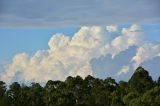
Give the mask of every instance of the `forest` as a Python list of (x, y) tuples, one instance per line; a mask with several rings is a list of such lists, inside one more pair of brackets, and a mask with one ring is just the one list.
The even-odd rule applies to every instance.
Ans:
[(65, 81), (58, 81), (60, 80), (54, 81), (50, 80), (44, 85), (46, 86), (42, 86), (38, 83), (34, 82), (29, 85), (31, 86), (28, 86), (24, 84), (20, 84), (17, 82), (15, 82), (8, 86), (8, 88), (4, 81), (0, 81), (0, 106), (160, 106), (160, 76), (155, 82), (149, 74), (144, 68), (140, 67), (138, 67), (134, 72), (130, 79), (129, 78), (128, 82), (125, 81), (121, 81), (117, 82), (113, 78), (109, 77), (105, 79), (94, 78), (93, 76), (89, 75), (84, 79), (83, 80), (80, 76), (72, 77), (71, 76), (67, 77)]

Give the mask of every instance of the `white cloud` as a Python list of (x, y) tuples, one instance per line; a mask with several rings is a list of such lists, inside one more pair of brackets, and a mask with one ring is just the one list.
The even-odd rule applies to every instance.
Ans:
[(141, 33), (140, 28), (138, 25), (134, 24), (129, 28), (123, 28), (121, 32), (123, 34), (119, 36), (114, 39), (111, 43), (112, 44), (106, 44), (101, 50), (104, 55), (109, 53), (112, 54), (113, 59), (115, 55), (119, 54), (119, 52), (123, 51), (127, 49), (128, 49), (128, 47), (135, 45), (140, 45), (141, 42), (142, 44), (142, 35), (139, 33)]
[(139, 47), (136, 54), (132, 59), (133, 63), (134, 61), (134, 66), (135, 68), (142, 63), (153, 58), (157, 56), (160, 56), (160, 44), (145, 43), (145, 44)]
[[(1, 73), (0, 74), (0, 80), (4, 80), (6, 82), (12, 82), (14, 78), (18, 82), (25, 81), (29, 81), (44, 82), (51, 79), (54, 80), (63, 80), (68, 76), (74, 76), (79, 75), (83, 77), (83, 78), (89, 74), (93, 75), (90, 61), (95, 58), (97, 58), (103, 55), (112, 54), (113, 57), (123, 51), (134, 45), (139, 45), (141, 41), (140, 29), (138, 25), (133, 25), (129, 28), (123, 28), (121, 32), (120, 36), (116, 37), (113, 41), (107, 42), (108, 39), (110, 35), (109, 32), (107, 32), (105, 28), (99, 27), (98, 26), (88, 27), (85, 26), (80, 28), (80, 30), (71, 37), (67, 36), (63, 34), (56, 34), (50, 39), (48, 43), (49, 49), (47, 50), (38, 50), (34, 55), (30, 57), (25, 53), (18, 54), (13, 58), (12, 63), (6, 66), (5, 70)], [(128, 68), (127, 66), (123, 67), (119, 74), (126, 73)], [(112, 29), (111, 33), (113, 31), (113, 27)], [(17, 79), (17, 74), (19, 75)], [(113, 26), (109, 26), (107, 27), (111, 27)]]
[(123, 66), (117, 74), (117, 76), (128, 73), (129, 71), (129, 66)]
[(90, 64), (90, 60), (100, 55), (100, 52), (97, 50), (100, 48), (104, 45), (105, 41), (106, 38), (107, 40), (107, 35), (103, 34), (103, 31), (101, 27), (95, 27), (83, 27), (71, 38), (62, 34), (58, 34), (54, 35), (53, 36), (48, 42), (49, 48), (48, 50), (40, 50), (38, 51), (31, 57), (24, 53), (19, 54), (14, 57), (11, 64), (8, 65), (3, 73), (1, 73), (1, 79), (7, 82), (13, 81), (11, 80), (16, 77), (16, 73), (21, 73), (21, 77), (17, 77), (20, 78), (16, 80), (20, 81), (38, 81), (36, 82), (46, 81), (50, 79), (57, 80), (57, 79), (62, 80), (63, 80), (68, 76), (74, 76), (79, 75), (83, 77), (84, 77), (89, 74), (92, 74), (92, 72)]
[(116, 32), (118, 30), (117, 25), (109, 25), (111, 26), (106, 26), (106, 30), (109, 32)]

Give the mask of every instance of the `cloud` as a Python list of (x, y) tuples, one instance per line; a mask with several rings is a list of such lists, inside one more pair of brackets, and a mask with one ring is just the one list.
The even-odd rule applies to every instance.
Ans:
[(130, 23), (139, 23), (143, 24), (148, 23), (159, 23), (160, 21), (160, 12), (159, 14), (160, 6), (159, 8), (160, 1), (158, 0), (150, 1), (152, 0), (140, 0), (142, 1), (137, 0), (131, 1), (125, 0), (121, 1), (109, 0), (90, 0), (92, 1), (86, 0), (81, 0), (77, 1), (73, 0), (67, 0), (69, 1), (63, 0), (58, 1), (50, 0), (24, 0), (26, 1), (18, 0), (11, 1), (9, 0), (0, 0), (0, 27), (60, 27), (69, 26), (100, 25), (115, 24)]
[[(107, 77), (112, 77), (119, 80), (128, 80), (133, 70), (131, 69), (133, 69), (131, 65), (132, 64), (131, 61), (132, 57), (136, 54), (137, 46), (132, 46), (127, 49), (123, 51), (122, 51), (113, 58), (111, 54), (108, 54), (104, 56), (99, 56), (101, 57), (92, 59), (90, 63), (91, 63), (93, 75), (97, 77), (105, 79)], [(121, 68), (124, 66), (129, 66), (130, 68), (128, 73), (119, 75), (118, 77), (117, 74), (118, 73), (119, 73)]]
[(122, 75), (120, 74), (125, 74), (129, 72), (129, 66), (123, 66), (117, 74), (117, 76)]
[[(61, 33), (58, 33), (52, 36), (48, 42), (48, 50), (39, 50), (31, 56), (25, 53), (21, 53), (14, 56), (11, 63), (5, 66), (4, 70), (0, 74), (0, 80), (10, 83), (15, 81), (22, 82), (30, 82), (35, 81), (40, 83), (45, 82), (49, 80), (64, 80), (68, 76), (75, 76), (79, 75), (83, 77), (83, 78), (88, 75), (93, 75), (101, 78), (105, 78), (108, 76), (112, 76), (118, 78), (123, 77), (121, 76), (127, 75), (133, 72), (132, 69), (133, 64), (137, 63), (139, 64), (152, 58), (159, 55), (159, 45), (151, 44), (147, 44), (142, 38), (143, 34), (141, 33), (142, 31), (139, 25), (134, 24), (127, 28), (122, 28), (122, 30), (117, 28), (117, 36), (112, 36), (113, 31), (106, 31), (105, 27), (95, 26), (84, 26), (80, 28), (78, 32), (77, 32), (72, 36), (67, 36)], [(112, 24), (111, 26), (106, 26), (109, 28), (113, 28)], [(145, 53), (147, 56), (142, 55), (140, 55)]]
[(118, 53), (127, 49), (131, 46), (141, 45), (139, 44), (142, 43), (143, 39), (142, 41), (142, 34), (139, 33), (141, 33), (140, 28), (141, 27), (136, 24), (134, 24), (129, 28), (123, 28), (121, 32), (122, 35), (119, 36), (114, 39), (113, 40), (110, 44), (106, 44), (101, 50), (104, 55), (109, 53), (112, 54), (113, 59), (115, 55), (120, 54)]
[(139, 47), (136, 54), (132, 59), (133, 63), (134, 61), (134, 66), (135, 68), (142, 63), (153, 58), (157, 56), (160, 56), (160, 44), (146, 43), (145, 44)]
[(109, 32), (116, 32), (117, 30), (117, 26), (115, 25), (109, 25), (111, 26), (106, 26), (106, 30)]
[[(12, 63), (8, 65), (3, 73), (1, 73), (1, 79), (7, 82), (15, 81), (16, 80), (20, 81), (21, 82), (26, 81), (24, 82), (30, 81), (34, 81), (39, 82), (46, 81), (50, 79), (57, 80), (63, 80), (68, 76), (74, 76), (79, 75), (83, 77), (84, 77), (89, 74), (92, 74), (92, 72), (90, 64), (90, 59), (95, 58), (100, 55), (99, 48), (101, 48), (106, 42), (107, 36), (104, 31), (103, 28), (96, 26), (91, 27), (87, 27), (83, 26), (77, 33), (75, 33), (73, 37), (69, 37), (63, 34), (56, 34), (50, 39), (48, 43), (49, 49), (47, 50), (40, 50), (36, 52), (33, 56), (29, 57), (26, 53), (22, 53), (18, 54), (13, 58)], [(18, 75), (18, 79), (17, 80), (17, 75)]]

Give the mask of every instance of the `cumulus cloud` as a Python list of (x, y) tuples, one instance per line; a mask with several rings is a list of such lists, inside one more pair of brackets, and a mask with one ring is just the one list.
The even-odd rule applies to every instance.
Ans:
[(118, 53), (127, 49), (131, 46), (137, 45), (141, 45), (139, 44), (142, 43), (142, 35), (139, 33), (141, 33), (140, 28), (141, 27), (136, 24), (134, 24), (129, 28), (123, 28), (121, 32), (122, 35), (119, 36), (114, 39), (110, 44), (106, 44), (101, 50), (104, 55), (109, 53), (112, 54), (113, 59), (114, 57), (114, 56), (118, 54)]
[(117, 29), (117, 25), (109, 25), (111, 26), (106, 26), (106, 30), (109, 32), (115, 32), (119, 29)]
[(25, 53), (18, 54), (13, 58), (12, 63), (8, 65), (3, 73), (1, 73), (1, 79), (7, 82), (13, 81), (13, 79), (16, 79), (17, 75), (18, 72), (20, 75), (17, 80), (20, 81), (38, 81), (36, 82), (46, 81), (50, 79), (57, 80), (63, 80), (68, 76), (74, 76), (79, 75), (83, 77), (84, 77), (89, 74), (92, 74), (92, 72), (90, 64), (90, 59), (95, 58), (101, 54), (98, 50), (100, 48), (106, 43), (107, 36), (104, 32), (103, 28), (97, 26), (91, 27), (87, 27), (83, 26), (77, 33), (75, 33), (73, 37), (69, 37), (63, 34), (56, 34), (50, 39), (48, 43), (49, 49), (47, 50), (40, 50), (35, 53), (32, 57), (30, 57)]
[[(106, 67), (106, 65), (102, 66), (101, 63), (110, 63), (110, 66), (114, 67), (114, 76), (117, 72), (117, 75), (125, 74), (129, 71), (131, 64), (130, 62), (132, 58), (138, 65), (149, 58), (159, 55), (160, 47), (152, 44), (148, 44), (147, 46), (143, 45), (142, 36), (140, 26), (134, 24), (127, 28), (122, 28), (122, 31), (116, 31), (120, 33), (110, 41), (108, 40), (111, 36), (110, 32), (111, 33), (117, 30), (116, 26), (107, 26), (108, 32), (105, 28), (97, 26), (88, 27), (86, 26), (81, 27), (79, 31), (75, 33), (72, 37), (65, 35), (61, 33), (53, 35), (48, 42), (48, 50), (39, 50), (31, 56), (25, 53), (22, 53), (15, 55), (10, 64), (6, 65), (4, 71), (0, 73), (0, 80), (2, 80), (9, 83), (14, 81), (25, 82), (29, 81), (44, 82), (50, 80), (64, 80), (68, 76), (74, 76), (79, 75), (83, 77), (83, 78), (89, 74), (91, 75), (95, 75), (95, 70), (96, 70), (92, 61), (95, 59), (99, 62), (96, 67)], [(129, 58), (125, 59), (126, 53), (124, 56), (124, 51), (125, 51), (132, 47), (133, 49), (133, 45), (135, 47), (139, 47), (137, 53), (133, 52), (130, 53), (131, 50), (127, 51)], [(103, 57), (106, 57), (103, 62), (101, 62), (98, 60)], [(147, 52), (146, 57), (142, 57), (144, 53)], [(121, 69), (120, 72), (116, 69)], [(121, 62), (123, 58), (124, 62)], [(116, 67), (116, 63), (118, 66)], [(101, 69), (103, 68), (98, 68)]]
[(153, 58), (157, 56), (160, 56), (160, 44), (146, 43), (145, 44), (139, 47), (136, 54), (132, 59), (133, 63), (134, 61), (134, 66), (135, 68), (142, 63)]
[(136, 53), (137, 48), (136, 46), (132, 46), (130, 47), (124, 51), (123, 51), (118, 54), (117, 54), (113, 59), (111, 54), (110, 54), (103, 56), (98, 57), (100, 58), (96, 58), (92, 59), (90, 63), (91, 63), (93, 75), (97, 77), (105, 79), (107, 77), (112, 77), (116, 79), (121, 79), (126, 80), (131, 76), (125, 76), (132, 73), (129, 72), (133, 70), (131, 66), (128, 73), (119, 75), (118, 77), (117, 74), (123, 66), (130, 66), (131, 62), (130, 62), (132, 58)]

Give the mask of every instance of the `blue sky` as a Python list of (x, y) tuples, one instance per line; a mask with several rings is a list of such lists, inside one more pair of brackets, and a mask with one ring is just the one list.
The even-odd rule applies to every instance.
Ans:
[(142, 27), (144, 30), (148, 40), (159, 42), (160, 42), (160, 24), (156, 24), (158, 25), (142, 25)]
[(18, 53), (25, 52), (31, 55), (36, 51), (40, 49), (46, 49), (48, 48), (48, 44), (47, 44), (49, 40), (52, 36), (53, 35), (57, 33), (63, 33), (69, 36), (71, 36), (80, 28), (76, 27), (69, 27), (65, 28), (4, 28), (0, 29), (0, 52), (1, 50), (0, 60), (4, 60), (6, 61), (11, 59), (14, 55)]

